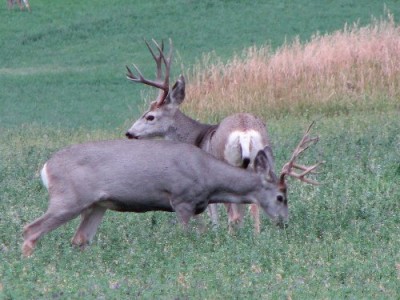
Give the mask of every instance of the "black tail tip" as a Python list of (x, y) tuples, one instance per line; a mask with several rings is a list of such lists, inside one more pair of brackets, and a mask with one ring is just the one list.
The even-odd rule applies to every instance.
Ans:
[(247, 168), (250, 163), (250, 158), (247, 158), (247, 157), (243, 159), (242, 164), (242, 168), (247, 169)]

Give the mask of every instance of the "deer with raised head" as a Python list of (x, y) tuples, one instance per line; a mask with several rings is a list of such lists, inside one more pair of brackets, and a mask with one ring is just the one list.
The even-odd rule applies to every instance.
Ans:
[[(30, 9), (29, 1), (27, 0), (7, 0), (9, 10), (10, 8), (11, 10), (14, 5), (15, 1), (16, 1), (20, 9), (20, 10), (24, 10), (25, 6), (27, 8), (30, 13), (31, 11), (31, 7)], [(23, 1), (23, 5), (22, 3)]]
[[(252, 168), (258, 151), (263, 149), (270, 144), (265, 124), (258, 118), (253, 115), (245, 113), (239, 113), (227, 117), (218, 124), (213, 125), (200, 123), (181, 112), (179, 107), (185, 98), (185, 81), (183, 76), (179, 77), (174, 86), (170, 90), (169, 81), (172, 52), (172, 42), (170, 41), (169, 55), (165, 55), (163, 42), (160, 47), (153, 39), (157, 51), (157, 55), (150, 45), (145, 41), (148, 48), (156, 63), (157, 74), (155, 80), (146, 79), (135, 64), (133, 65), (136, 70), (137, 76), (127, 66), (127, 77), (130, 81), (145, 84), (160, 89), (157, 99), (151, 103), (149, 108), (132, 126), (125, 134), (129, 139), (144, 139), (156, 137), (188, 143), (198, 147), (233, 166), (241, 168)], [(245, 211), (245, 205), (228, 203), (227, 206), (229, 230), (232, 231), (232, 224), (242, 224)], [(254, 221), (254, 228), (256, 233), (260, 232), (259, 206), (255, 203), (250, 205), (250, 211)], [(218, 225), (218, 214), (216, 205), (210, 205), (209, 211), (213, 224)], [(279, 186), (281, 192), (286, 191), (286, 185), (283, 180)], [(272, 151), (269, 151), (271, 168), (274, 172)]]
[(55, 153), (45, 164), (41, 172), (42, 181), (48, 190), (50, 199), (47, 212), (33, 222), (24, 227), (22, 251), (25, 256), (31, 255), (39, 238), (44, 234), (49, 232), (80, 215), (81, 221), (72, 240), (72, 244), (84, 248), (92, 239), (107, 209), (125, 212), (167, 211), (175, 213), (182, 224), (186, 227), (191, 217), (204, 211), (209, 203), (257, 203), (273, 221), (279, 224), (288, 220), (288, 208), (285, 193), (281, 191), (278, 179), (273, 172), (269, 147), (258, 152), (255, 158), (253, 171), (236, 168), (189, 144), (158, 140), (115, 140), (73, 145)]

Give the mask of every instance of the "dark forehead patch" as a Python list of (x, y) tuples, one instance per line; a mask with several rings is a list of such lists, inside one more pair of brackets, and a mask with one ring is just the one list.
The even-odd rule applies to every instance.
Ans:
[(150, 106), (150, 110), (156, 110), (154, 109), (158, 108), (157, 102), (156, 101), (152, 101), (154, 102), (151, 102)]
[(278, 188), (280, 189), (278, 190), (286, 195), (287, 189), (286, 184), (279, 184)]

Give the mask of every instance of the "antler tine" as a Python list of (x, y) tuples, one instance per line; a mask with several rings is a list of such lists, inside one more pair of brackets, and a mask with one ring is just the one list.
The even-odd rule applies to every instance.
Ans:
[(166, 58), (163, 51), (164, 49), (164, 44), (162, 40), (162, 42), (161, 48), (158, 44), (153, 38), (152, 40), (153, 42), (156, 46), (159, 51), (160, 55), (160, 58), (164, 61), (165, 67), (165, 81), (169, 86), (170, 67), (172, 59), (173, 47), (172, 41), (173, 40), (169, 39), (170, 46), (169, 47), (169, 53), (167, 57)]
[(135, 69), (138, 74), (138, 76), (137, 76), (132, 72), (128, 66), (126, 66), (126, 68), (128, 72), (126, 76), (128, 80), (135, 82), (141, 83), (164, 90), (165, 88), (163, 84), (156, 81), (149, 80), (144, 78), (138, 67), (134, 64), (133, 65)]
[[(153, 38), (152, 40), (159, 52), (159, 55), (156, 55), (153, 50), (149, 43), (145, 39), (145, 43), (151, 54), (156, 63), (157, 71), (157, 76), (156, 80), (150, 80), (145, 78), (137, 66), (134, 63), (133, 65), (138, 75), (136, 75), (132, 72), (128, 66), (126, 66), (128, 72), (126, 76), (128, 80), (135, 82), (141, 83), (158, 88), (160, 91), (156, 101), (157, 105), (159, 106), (163, 103), (167, 96), (169, 91), (169, 83), (170, 69), (172, 53), (172, 42), (170, 38), (170, 50), (169, 54), (166, 59), (163, 52), (164, 50), (164, 41), (161, 42), (161, 47)], [(162, 65), (163, 61), (165, 65), (165, 70), (164, 79), (162, 79), (163, 75)]]
[(173, 51), (173, 45), (171, 37), (169, 40), (169, 53), (167, 58), (164, 57), (165, 62), (168, 67), (168, 69), (171, 63)]
[[(304, 171), (309, 170), (307, 169), (311, 168), (303, 165), (300, 165), (293, 163), (292, 166), (293, 168)], [(314, 168), (308, 173), (314, 174), (318, 174), (321, 172), (317, 172), (313, 170), (316, 168)]]
[(295, 149), (289, 162), (294, 162), (297, 157), (303, 152), (308, 149), (311, 145), (318, 142), (319, 141), (319, 137), (317, 136), (311, 139), (309, 133), (311, 128), (314, 124), (315, 122), (313, 121), (305, 132), (302, 138)]
[[(172, 41), (173, 40), (169, 39), (170, 44), (168, 57), (166, 58), (163, 51), (164, 49), (164, 45), (163, 40), (160, 48), (159, 44), (153, 39), (152, 38), (153, 43), (154, 43), (158, 50), (160, 55), (160, 59), (164, 62), (165, 68), (164, 81), (164, 85), (169, 88), (169, 83), (170, 71), (171, 61), (173, 49)], [(168, 94), (168, 90), (166, 90), (163, 95), (160, 94), (156, 101), (158, 106), (162, 105)], [(161, 67), (160, 70), (161, 72)]]
[[(302, 153), (312, 145), (318, 142), (319, 137), (310, 138), (309, 133), (311, 128), (315, 122), (312, 122), (306, 131), (304, 135), (295, 149), (292, 155), (290, 160), (283, 166), (281, 174), (281, 182), (283, 183), (286, 175), (296, 178), (304, 182), (315, 185), (319, 184), (317, 181), (304, 177), (309, 174), (316, 174), (315, 169), (324, 162), (318, 162), (317, 164), (310, 166), (305, 166), (295, 163), (296, 160), (300, 155)], [(298, 169), (304, 172), (298, 173), (294, 172), (293, 169)]]
[(300, 166), (294, 165), (292, 166), (302, 170), (303, 170), (303, 172), (299, 174), (300, 173), (295, 173), (294, 171), (290, 171), (287, 175), (291, 176), (300, 180), (307, 183), (315, 185), (319, 185), (320, 183), (314, 180), (304, 177), (308, 174), (315, 174), (319, 173), (314, 171), (317, 167), (323, 163), (324, 162), (318, 162), (318, 163), (309, 167), (301, 166), (301, 168), (298, 167)]
[(134, 63), (133, 65), (139, 75), (139, 77), (138, 77), (132, 72), (128, 66), (126, 66), (127, 72), (128, 72), (126, 76), (127, 76), (127, 79), (135, 82), (141, 82), (141, 78), (143, 78), (142, 74), (138, 68)]
[(166, 73), (169, 79), (170, 71), (170, 67), (172, 59), (173, 51), (173, 45), (171, 37), (169, 40), (170, 43), (169, 52), (167, 59), (165, 60), (166, 66)]
[(159, 50), (160, 51), (160, 55), (158, 56), (155, 55), (152, 48), (146, 40), (144, 40), (146, 45), (150, 52), (152, 56), (156, 63), (157, 69), (157, 80), (161, 80), (162, 74), (162, 67), (161, 62), (162, 64), (163, 57), (162, 52), (163, 54), (164, 45), (163, 40), (161, 46), (161, 51), (159, 48), (157, 42), (153, 39), (152, 39), (156, 46)]

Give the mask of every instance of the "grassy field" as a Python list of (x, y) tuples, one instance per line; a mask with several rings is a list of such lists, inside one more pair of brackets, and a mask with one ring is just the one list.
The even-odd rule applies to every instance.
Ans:
[[(253, 45), (260, 46), (269, 44), (273, 51), (298, 35), (304, 44), (318, 31), (323, 34), (342, 29), (345, 23), (359, 22), (361, 27), (371, 22), (371, 16), (386, 16), (383, 4), (373, 0), (368, 4), (351, 1), (302, 1), (301, 5), (287, 1), (150, 1), (136, 3), (125, 1), (111, 3), (107, 1), (63, 3), (31, 0), (32, 13), (8, 10), (5, 2), (0, 10), (0, 219), (0, 299), (155, 299), (254, 299), (366, 298), (398, 299), (400, 292), (400, 115), (398, 92), (373, 99), (377, 104), (361, 110), (356, 106), (351, 109), (307, 110), (300, 106), (293, 110), (280, 110), (273, 116), (249, 104), (250, 110), (264, 118), (268, 126), (279, 170), (311, 120), (317, 121), (313, 133), (320, 135), (320, 142), (303, 157), (305, 162), (326, 161), (318, 180), (324, 183), (316, 188), (291, 180), (289, 193), (290, 225), (284, 230), (276, 229), (264, 216), (260, 236), (253, 236), (250, 218), (246, 219), (245, 226), (234, 235), (228, 234), (225, 223), (217, 230), (210, 230), (200, 235), (195, 230), (185, 234), (176, 223), (174, 214), (157, 212), (144, 214), (107, 212), (92, 245), (84, 252), (71, 248), (70, 240), (78, 224), (75, 220), (47, 235), (40, 241), (34, 255), (27, 259), (21, 257), (22, 227), (42, 214), (47, 206), (47, 193), (39, 178), (40, 168), (52, 153), (67, 145), (80, 142), (121, 137), (132, 121), (139, 116), (148, 92), (124, 79), (125, 65), (136, 62), (146, 74), (152, 74), (154, 67), (142, 38), (172, 38), (175, 46), (174, 75), (185, 72), (213, 50), (224, 62)], [(396, 21), (400, 14), (399, 4), (395, 0), (385, 2)], [(212, 121), (230, 111), (202, 117)], [(190, 114), (201, 116), (201, 112), (189, 104)], [(225, 211), (220, 209), (221, 219), (226, 220)]]

